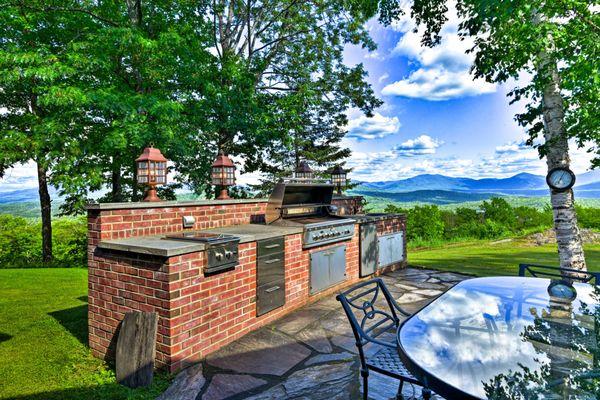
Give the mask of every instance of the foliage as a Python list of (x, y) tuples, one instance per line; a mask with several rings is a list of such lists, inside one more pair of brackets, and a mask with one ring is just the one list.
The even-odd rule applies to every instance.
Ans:
[(481, 207), (486, 221), (491, 221), (507, 226), (514, 226), (516, 221), (516, 217), (514, 213), (512, 208), (507, 201), (501, 198), (496, 197), (491, 199), (488, 201), (484, 201)]
[(65, 267), (84, 267), (87, 263), (87, 225), (85, 217), (71, 218), (73, 217), (56, 218), (53, 222), (53, 236), (54, 260), (50, 263), (42, 263), (41, 252), (41, 232), (39, 219), (28, 219), (0, 213), (0, 268), (23, 268), (56, 266)]
[(133, 389), (117, 384), (113, 370), (102, 360), (93, 356), (87, 345), (88, 334), (87, 317), (87, 270), (79, 268), (55, 268), (51, 269), (20, 269), (0, 270), (0, 320), (2, 324), (0, 355), (0, 398), (4, 399), (85, 400), (130, 400), (154, 399), (167, 388), (172, 377), (163, 372), (156, 373), (151, 387)]
[[(407, 236), (409, 240), (419, 244), (429, 244), (455, 241), (459, 239), (465, 240), (472, 239), (492, 239), (515, 236), (552, 228), (552, 210), (548, 207), (542, 210), (530, 207), (522, 206), (513, 207), (504, 198), (493, 198), (489, 201), (485, 201), (476, 209), (464, 207), (459, 207), (453, 210), (440, 210), (436, 205), (418, 206), (406, 209), (390, 204), (385, 208), (385, 212), (399, 212), (407, 214)], [(594, 224), (598, 222), (599, 209), (579, 207), (584, 217), (580, 222), (581, 227), (595, 228)]]
[(578, 218), (578, 222), (580, 226), (597, 230), (600, 230), (600, 210), (595, 208), (590, 208), (576, 205), (577, 214)]

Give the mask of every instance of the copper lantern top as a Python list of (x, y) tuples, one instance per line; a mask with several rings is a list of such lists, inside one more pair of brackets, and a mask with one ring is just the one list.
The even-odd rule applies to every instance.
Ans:
[(167, 160), (158, 149), (151, 146), (145, 148), (140, 156), (135, 160), (137, 165), (137, 184), (146, 185), (150, 187), (144, 200), (145, 201), (161, 201), (156, 195), (154, 187), (161, 184), (166, 184), (167, 172)]
[(301, 178), (310, 179), (314, 178), (314, 174), (307, 161), (303, 160), (298, 165), (295, 172), (296, 178)]
[(218, 186), (231, 186), (235, 185), (235, 170), (236, 168), (233, 162), (225, 155), (221, 150), (212, 165), (212, 172), (211, 176), (212, 180), (212, 184)]

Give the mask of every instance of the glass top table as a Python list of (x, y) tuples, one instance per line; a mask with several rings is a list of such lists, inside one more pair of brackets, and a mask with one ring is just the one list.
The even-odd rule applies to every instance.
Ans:
[(572, 288), (548, 279), (516, 277), (495, 277), (491, 278), (477, 278), (461, 282), (405, 321), (398, 329), (397, 335), (400, 357), (410, 371), (429, 388), (448, 399), (600, 399), (600, 287), (587, 284), (575, 283)]

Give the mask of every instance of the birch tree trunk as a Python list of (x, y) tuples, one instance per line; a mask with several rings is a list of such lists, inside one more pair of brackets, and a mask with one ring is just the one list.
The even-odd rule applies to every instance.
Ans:
[[(560, 93), (560, 78), (556, 62), (545, 51), (540, 54), (540, 62), (537, 73), (544, 78), (544, 84), (542, 99), (544, 130), (544, 137), (547, 149), (546, 157), (548, 171), (557, 167), (569, 167), (570, 163), (568, 140), (564, 124), (565, 115), (563, 98)], [(554, 226), (557, 241), (560, 267), (585, 271), (587, 270), (580, 233), (577, 222), (573, 189), (563, 192), (555, 192), (551, 190), (551, 203), (553, 211)]]

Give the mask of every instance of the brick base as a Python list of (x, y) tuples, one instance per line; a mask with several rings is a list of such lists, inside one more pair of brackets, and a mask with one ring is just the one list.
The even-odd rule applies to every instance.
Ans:
[[(256, 317), (256, 241), (239, 245), (239, 265), (233, 270), (205, 277), (202, 271), (206, 264), (205, 252), (197, 252), (169, 258), (105, 250), (96, 247), (99, 237), (120, 237), (120, 233), (111, 226), (110, 235), (102, 233), (97, 219), (106, 220), (105, 216), (94, 214), (90, 219), (89, 270), (89, 344), (95, 355), (105, 359), (114, 359), (114, 351), (120, 322), (127, 311), (153, 311), (159, 314), (156, 360), (157, 367), (175, 371), (203, 358), (208, 354), (252, 331), (308, 303), (329, 295), (359, 281), (359, 230), (355, 229), (355, 234), (351, 241), (346, 241), (346, 281), (315, 295), (309, 295), (310, 253), (341, 244), (339, 243), (308, 250), (302, 250), (302, 234), (288, 235), (285, 239), (285, 306), (261, 316)], [(404, 229), (404, 221), (400, 219), (379, 222), (378, 233), (383, 234)], [(385, 271), (403, 267), (405, 262), (385, 268)], [(232, 215), (240, 220), (245, 218), (228, 212), (219, 215)], [(138, 229), (127, 226), (128, 235)], [(249, 205), (249, 213), (259, 208)], [(161, 229), (169, 231), (169, 224)]]

